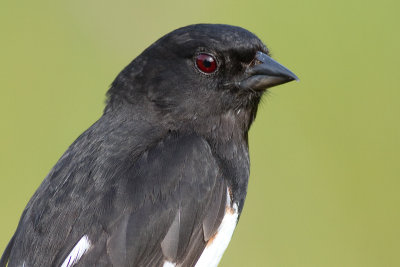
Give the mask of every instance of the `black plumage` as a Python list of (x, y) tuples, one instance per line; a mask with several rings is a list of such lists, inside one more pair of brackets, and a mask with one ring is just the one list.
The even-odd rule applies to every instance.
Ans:
[[(130, 63), (117, 77), (110, 88), (103, 116), (79, 137), (68, 149), (45, 179), (26, 206), (17, 229), (2, 257), (0, 266), (50, 266), (61, 266), (78, 241), (86, 234), (90, 240), (91, 246), (74, 266), (162, 266), (166, 260), (179, 266), (194, 266), (207, 244), (217, 233), (226, 210), (227, 195), (238, 207), (239, 215), (243, 207), (249, 175), (248, 130), (256, 115), (258, 104), (263, 93), (269, 87), (296, 79), (293, 73), (269, 58), (267, 48), (255, 35), (241, 28), (225, 25), (200, 24), (185, 27), (174, 31), (161, 38)], [(199, 62), (208, 68), (204, 72), (196, 61), (200, 53), (213, 57), (209, 61)], [(210, 63), (214, 58), (216, 69), (212, 69)]]

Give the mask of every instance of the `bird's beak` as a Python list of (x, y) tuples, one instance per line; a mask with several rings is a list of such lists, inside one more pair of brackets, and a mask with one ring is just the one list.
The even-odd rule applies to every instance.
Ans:
[(259, 91), (278, 85), (295, 80), (299, 80), (297, 76), (292, 72), (288, 69), (267, 55), (261, 52), (257, 52), (255, 57), (255, 61), (260, 63), (249, 67), (246, 72), (246, 78), (239, 82), (239, 87), (245, 89), (250, 89), (254, 90)]

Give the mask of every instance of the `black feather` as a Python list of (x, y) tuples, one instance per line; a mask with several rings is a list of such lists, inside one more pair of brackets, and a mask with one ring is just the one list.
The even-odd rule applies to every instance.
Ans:
[[(232, 200), (242, 210), (246, 193), (249, 174), (249, 160), (247, 138), (249, 128), (255, 117), (262, 91), (240, 90), (236, 83), (246, 75), (246, 70), (259, 50), (268, 55), (268, 50), (256, 36), (242, 28), (225, 25), (200, 24), (179, 29), (158, 40), (127, 66), (118, 76), (109, 90), (107, 104), (103, 116), (71, 145), (39, 187), (27, 205), (17, 229), (2, 256), (0, 266), (43, 266), (60, 266), (80, 239), (86, 234), (92, 245), (75, 266), (161, 266), (166, 259), (180, 266), (194, 266), (209, 240), (216, 234), (224, 215), (228, 188), (230, 188)], [(206, 75), (196, 68), (194, 57), (201, 51), (215, 55), (219, 69), (214, 74)]]

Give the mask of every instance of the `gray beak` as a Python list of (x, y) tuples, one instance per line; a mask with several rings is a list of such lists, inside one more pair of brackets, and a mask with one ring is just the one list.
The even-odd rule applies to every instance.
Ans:
[(285, 67), (267, 55), (261, 52), (257, 52), (255, 58), (261, 64), (257, 64), (248, 68), (246, 72), (246, 78), (239, 82), (239, 87), (245, 89), (251, 89), (256, 91), (260, 91), (274, 86), (289, 82), (295, 80), (299, 80), (295, 74)]

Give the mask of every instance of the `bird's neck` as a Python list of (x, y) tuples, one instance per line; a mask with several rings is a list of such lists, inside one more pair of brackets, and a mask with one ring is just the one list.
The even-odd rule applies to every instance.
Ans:
[(119, 115), (113, 118), (112, 113), (104, 115), (110, 118), (106, 121), (124, 121), (124, 123), (120, 123), (120, 127), (125, 127), (115, 131), (125, 136), (120, 140), (124, 140), (124, 145), (128, 150), (134, 147), (134, 151), (130, 151), (130, 155), (139, 155), (146, 147), (150, 147), (161, 140), (172, 132), (180, 135), (195, 134), (202, 137), (209, 143), (214, 155), (218, 161), (224, 179), (226, 179), (232, 191), (233, 201), (237, 202), (241, 211), (247, 191), (247, 187), (249, 176), (249, 157), (247, 136), (249, 127), (254, 117), (252, 110), (231, 110), (221, 114), (207, 117), (203, 119), (198, 117), (186, 122), (180, 121), (178, 125), (166, 120), (160, 120), (159, 116), (148, 114), (141, 114), (140, 111), (118, 111)]
[(206, 133), (201, 133), (207, 140), (212, 148), (214, 154), (218, 160), (224, 177), (228, 182), (231, 188), (232, 192), (233, 201), (238, 203), (239, 211), (242, 210), (247, 191), (247, 187), (248, 183), (250, 166), (248, 146), (248, 130), (253, 119), (251, 112), (244, 110), (240, 110), (238, 111), (230, 111), (218, 117), (210, 117), (206, 123), (202, 124), (210, 127)]

